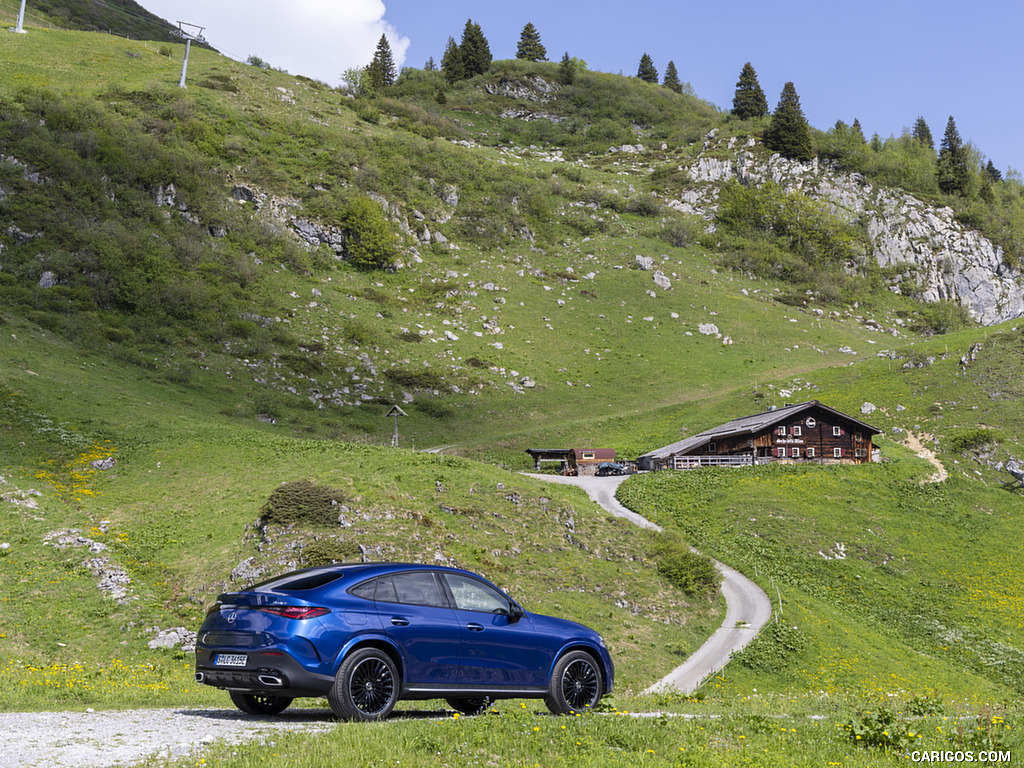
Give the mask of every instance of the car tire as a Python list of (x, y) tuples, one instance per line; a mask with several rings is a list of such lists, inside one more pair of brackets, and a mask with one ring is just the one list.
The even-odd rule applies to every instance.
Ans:
[(603, 696), (603, 681), (600, 666), (588, 652), (576, 650), (568, 652), (558, 659), (553, 668), (545, 701), (550, 711), (558, 716), (593, 710)]
[(328, 699), (332, 712), (341, 719), (351, 721), (373, 721), (387, 718), (397, 702), (400, 690), (400, 681), (395, 663), (387, 653), (375, 648), (362, 648), (353, 652), (343, 661), (336, 674), (334, 684), (328, 692)]
[(491, 697), (482, 697), (480, 698), (447, 698), (446, 701), (450, 707), (463, 714), (471, 716), (479, 714), (483, 712), (489, 707), (492, 702)]
[(247, 714), (256, 715), (275, 715), (285, 710), (292, 702), (294, 698), (279, 696), (272, 694), (257, 694), (237, 692), (229, 692), (229, 696), (236, 707)]

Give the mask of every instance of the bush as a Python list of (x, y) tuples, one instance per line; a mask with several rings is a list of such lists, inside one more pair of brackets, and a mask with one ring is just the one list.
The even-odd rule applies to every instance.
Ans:
[(717, 592), (721, 583), (721, 576), (715, 567), (713, 561), (708, 557), (692, 551), (684, 543), (671, 541), (662, 546), (657, 554), (657, 566), (659, 573), (663, 576), (674, 586), (691, 596), (711, 598)]
[(397, 254), (397, 239), (385, 218), (379, 205), (367, 197), (359, 196), (349, 202), (342, 219), (342, 228), (346, 235), (346, 247), (350, 263), (361, 270), (383, 269), (389, 267)]
[(350, 562), (359, 558), (361, 553), (357, 543), (341, 541), (330, 539), (321, 539), (310, 543), (303, 547), (302, 554), (306, 562), (310, 566), (328, 565), (337, 562)]
[(742, 652), (740, 660), (743, 665), (753, 670), (773, 674), (779, 673), (795, 662), (796, 658), (803, 650), (807, 642), (797, 628), (783, 623), (772, 623), (749, 645)]
[(310, 480), (300, 480), (283, 484), (274, 490), (260, 511), (262, 526), (274, 525), (285, 526), (299, 524), (326, 526), (336, 524), (339, 515), (338, 506), (348, 500), (348, 495), (343, 491), (318, 485)]
[(1003, 435), (997, 430), (981, 427), (965, 428), (951, 430), (946, 437), (946, 442), (948, 450), (953, 453), (963, 453), (983, 447), (1000, 441)]

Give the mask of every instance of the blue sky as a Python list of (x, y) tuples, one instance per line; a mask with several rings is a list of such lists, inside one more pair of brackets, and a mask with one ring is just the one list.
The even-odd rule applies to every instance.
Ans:
[(468, 17), (480, 25), (496, 58), (513, 58), (523, 25), (533, 22), (553, 61), (565, 52), (585, 60), (591, 69), (634, 76), (642, 53), (649, 53), (661, 74), (670, 59), (700, 97), (729, 109), (740, 68), (750, 60), (773, 109), (786, 80), (794, 82), (808, 121), (823, 130), (840, 120), (859, 119), (866, 134), (898, 135), (921, 115), (926, 120), (938, 145), (951, 114), (961, 134), (1005, 172), (1009, 166), (1024, 172), (1024, 101), (1020, 82), (1020, 42), (1024, 29), (1024, 0), (982, 0), (976, 6), (948, 0), (866, 0), (850, 3), (721, 0), (717, 3), (589, 0), (495, 2), (460, 0), (429, 3), (419, 0), (291, 0), (286, 4), (271, 0), (141, 0), (141, 5), (165, 18), (206, 24), (209, 42), (242, 59), (253, 53), (289, 71), (337, 84), (344, 69), (368, 64), (381, 33), (386, 34), (400, 64), (421, 68), (430, 56), (439, 62), (449, 35), (458, 40)]

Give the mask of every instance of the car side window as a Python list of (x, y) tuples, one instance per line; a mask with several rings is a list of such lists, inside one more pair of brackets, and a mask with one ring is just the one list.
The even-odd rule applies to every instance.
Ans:
[(361, 584), (357, 585), (349, 590), (349, 594), (362, 598), (370, 600), (374, 600), (375, 599), (374, 595), (377, 583), (377, 579), (371, 579)]
[(443, 575), (451, 591), (458, 609), (463, 610), (490, 613), (506, 613), (509, 609), (509, 601), (507, 597), (495, 589), (480, 581), (457, 574), (445, 573)]
[(437, 607), (447, 607), (447, 602), (441, 592), (432, 572), (422, 571), (399, 573), (379, 578), (375, 598), (378, 601)]

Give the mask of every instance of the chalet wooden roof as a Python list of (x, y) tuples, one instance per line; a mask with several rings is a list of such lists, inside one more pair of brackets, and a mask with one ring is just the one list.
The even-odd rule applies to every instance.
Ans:
[(602, 461), (614, 461), (616, 454), (615, 449), (574, 449), (575, 457), (578, 462), (584, 459), (584, 454), (593, 454), (592, 458), (587, 460)]
[(683, 455), (719, 438), (738, 435), (759, 433), (791, 418), (806, 410), (817, 408), (858, 426), (863, 430), (872, 434), (880, 434), (881, 430), (823, 404), (815, 399), (807, 402), (787, 406), (749, 416), (741, 417), (688, 438), (650, 452), (640, 457), (665, 458), (675, 455)]

